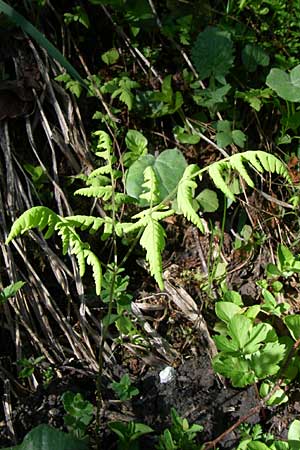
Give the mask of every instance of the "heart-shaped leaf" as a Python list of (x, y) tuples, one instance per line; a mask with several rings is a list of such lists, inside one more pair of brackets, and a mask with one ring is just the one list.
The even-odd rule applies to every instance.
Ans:
[(276, 92), (278, 96), (286, 100), (293, 102), (300, 102), (300, 65), (293, 68), (289, 74), (280, 69), (272, 68), (266, 80), (266, 84)]
[(144, 190), (143, 186), (144, 182), (144, 171), (148, 166), (152, 166), (157, 177), (158, 189), (158, 199), (161, 201), (175, 190), (182, 176), (187, 165), (187, 163), (183, 155), (177, 148), (164, 150), (156, 159), (153, 155), (143, 155), (131, 165), (127, 173), (126, 180), (126, 190), (128, 195), (138, 200), (141, 206), (145, 206), (149, 203), (144, 199), (139, 199)]

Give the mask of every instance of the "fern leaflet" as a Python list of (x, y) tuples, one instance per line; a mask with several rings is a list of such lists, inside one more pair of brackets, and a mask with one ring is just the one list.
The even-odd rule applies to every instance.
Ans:
[(260, 173), (267, 171), (272, 173), (276, 173), (284, 177), (289, 183), (291, 180), (289, 174), (284, 164), (275, 156), (263, 151), (248, 151), (233, 155), (225, 160), (218, 161), (210, 165), (207, 170), (215, 185), (229, 198), (234, 201), (235, 199), (234, 193), (230, 190), (223, 177), (223, 171), (232, 169), (236, 170), (249, 186), (253, 188), (254, 184), (247, 171), (244, 165), (245, 162), (251, 165)]
[(83, 188), (76, 190), (74, 194), (76, 195), (80, 195), (88, 197), (98, 198), (102, 198), (106, 201), (110, 199), (112, 195), (112, 186), (91, 186), (89, 187)]
[(93, 275), (94, 280), (96, 289), (96, 294), (100, 296), (101, 292), (102, 278), (102, 269), (101, 264), (99, 260), (95, 254), (91, 251), (85, 248), (84, 253), (84, 258), (86, 259), (86, 263), (92, 267)]
[(148, 166), (144, 171), (144, 179), (145, 181), (142, 186), (148, 191), (143, 193), (139, 195), (139, 197), (146, 200), (150, 204), (152, 209), (152, 205), (158, 202), (159, 197), (158, 184), (156, 175), (152, 167)]
[(147, 224), (143, 233), (141, 237), (140, 242), (141, 246), (146, 250), (146, 259), (149, 263), (151, 276), (153, 276), (158, 284), (160, 289), (163, 290), (164, 286), (162, 275), (162, 258), (161, 254), (164, 248), (165, 244), (165, 232), (163, 228), (158, 221), (154, 219), (150, 216), (148, 216)]
[(102, 226), (105, 221), (105, 219), (97, 217), (82, 215), (76, 215), (74, 216), (69, 216), (65, 218), (64, 217), (64, 221), (68, 223), (68, 225), (73, 227), (75, 228), (79, 228), (84, 231), (85, 230), (89, 229), (89, 233), (92, 234), (96, 233)]
[(178, 185), (177, 197), (177, 201), (178, 207), (185, 217), (189, 220), (200, 229), (201, 232), (204, 232), (204, 227), (201, 219), (196, 212), (193, 205), (193, 201), (195, 190), (197, 186), (196, 182), (192, 180), (193, 176), (199, 171), (198, 165), (192, 164), (187, 167)]
[(25, 212), (15, 221), (7, 238), (6, 243), (8, 243), (13, 239), (26, 232), (33, 228), (37, 228), (41, 231), (45, 229), (48, 225), (48, 229), (45, 235), (46, 239), (52, 236), (54, 232), (56, 226), (61, 220), (60, 216), (59, 216), (50, 209), (46, 207), (42, 206), (38, 206), (30, 209)]

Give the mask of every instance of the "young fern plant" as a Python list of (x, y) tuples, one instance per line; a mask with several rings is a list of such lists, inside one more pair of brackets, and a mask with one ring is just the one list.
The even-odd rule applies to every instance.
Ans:
[[(231, 171), (240, 175), (248, 186), (255, 187), (249, 173), (248, 166), (252, 167), (259, 173), (269, 172), (281, 175), (286, 181), (291, 182), (289, 174), (284, 164), (275, 156), (262, 151), (246, 151), (226, 158), (201, 169), (195, 164), (188, 165), (174, 190), (162, 201), (158, 201), (161, 198), (157, 173), (152, 165), (147, 166), (143, 173), (144, 177), (143, 190), (139, 198), (147, 202), (147, 208), (132, 216), (130, 222), (117, 223), (114, 216), (101, 218), (92, 216), (77, 215), (62, 218), (48, 208), (40, 206), (32, 208), (21, 215), (14, 223), (7, 239), (7, 243), (18, 236), (33, 228), (37, 228), (42, 231), (48, 227), (44, 237), (49, 239), (56, 231), (61, 238), (64, 255), (69, 251), (76, 256), (81, 275), (85, 274), (86, 264), (91, 265), (93, 269), (93, 273), (97, 295), (101, 293), (101, 282), (102, 274), (100, 261), (90, 248), (89, 244), (82, 242), (76, 229), (87, 230), (92, 234), (99, 232), (103, 227), (102, 240), (113, 233), (113, 229), (118, 236), (130, 233), (137, 232), (141, 233), (140, 244), (146, 251), (146, 259), (149, 264), (150, 272), (154, 277), (160, 289), (164, 288), (162, 270), (162, 254), (165, 244), (165, 231), (160, 222), (167, 217), (178, 212), (182, 214), (202, 232), (205, 231), (204, 222), (196, 210), (195, 193), (198, 181), (206, 171), (215, 185), (225, 196), (234, 201), (235, 197), (234, 193), (226, 182), (225, 174)], [(99, 131), (94, 134), (98, 137), (98, 142), (96, 155), (106, 163), (92, 172), (86, 179), (87, 187), (77, 190), (74, 194), (91, 197), (103, 200), (105, 209), (109, 210), (113, 195), (115, 208), (131, 199), (127, 195), (115, 191), (116, 180), (121, 177), (121, 173), (113, 168), (116, 161), (109, 135), (103, 131)], [(177, 198), (177, 208), (176, 212), (169, 206), (171, 200)], [(172, 177), (172, 173), (166, 174)]]
[[(94, 234), (103, 228), (102, 237), (106, 237), (112, 233), (113, 223), (112, 218), (108, 216), (104, 218), (82, 215), (77, 215), (66, 217), (61, 217), (49, 208), (42, 206), (38, 206), (30, 209), (25, 212), (14, 222), (6, 242), (7, 244), (13, 239), (26, 232), (34, 228), (44, 232), (44, 238), (49, 238), (56, 232), (60, 237), (62, 241), (62, 250), (64, 255), (69, 252), (76, 256), (81, 276), (85, 275), (86, 265), (92, 266), (93, 274), (97, 295), (101, 294), (102, 267), (99, 259), (91, 249), (89, 244), (82, 241), (76, 229), (83, 230), (88, 230), (90, 234)], [(116, 160), (113, 153), (112, 144), (108, 134), (99, 130), (94, 135), (98, 136), (97, 150), (96, 154), (100, 159), (104, 160), (105, 164), (95, 170), (87, 177), (86, 181), (87, 187), (77, 190), (75, 194), (109, 201), (113, 194), (114, 185), (117, 178), (122, 175), (112, 167)], [(115, 201), (121, 203), (124, 194), (115, 193)]]

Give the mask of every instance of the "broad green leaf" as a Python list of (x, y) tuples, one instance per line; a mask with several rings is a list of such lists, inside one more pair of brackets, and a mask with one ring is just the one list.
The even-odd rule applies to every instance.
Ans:
[(218, 302), (217, 301), (215, 308), (216, 313), (217, 317), (226, 323), (228, 323), (233, 317), (235, 315), (241, 312), (241, 308), (237, 305), (231, 302), (222, 301)]
[(284, 269), (284, 267), (293, 265), (295, 258), (293, 254), (287, 247), (282, 244), (279, 244), (278, 246), (277, 253), (277, 257), (278, 257), (281, 269)]
[(16, 295), (16, 294), (26, 283), (22, 281), (18, 281), (18, 282), (11, 284), (3, 289), (4, 290), (0, 291), (0, 305), (4, 303), (7, 299)]
[(299, 314), (295, 315), (289, 315), (283, 319), (290, 332), (292, 336), (295, 340), (298, 340), (300, 337), (300, 315)]
[(253, 44), (247, 44), (244, 48), (242, 52), (242, 60), (244, 64), (249, 72), (254, 72), (256, 69), (258, 65), (264, 66), (268, 66), (269, 64), (270, 59), (268, 55), (262, 48), (257, 45)]
[(230, 379), (234, 387), (243, 387), (249, 384), (252, 384), (255, 380), (255, 376), (252, 370), (249, 365), (249, 361), (239, 358), (225, 355), (221, 353), (214, 357), (212, 364), (215, 371), (226, 377)]
[(225, 77), (228, 73), (233, 64), (234, 59), (233, 50), (233, 44), (230, 37), (230, 34), (216, 27), (209, 26), (202, 32), (200, 32), (192, 49), (192, 58), (200, 78), (202, 80), (209, 77)]
[(200, 192), (196, 198), (199, 204), (202, 211), (208, 213), (217, 211), (217, 210), (219, 206), (218, 196), (217, 196), (216, 192), (210, 189), (205, 189)]
[(161, 201), (171, 193), (174, 191), (174, 195), (176, 194), (175, 190), (186, 168), (187, 164), (183, 155), (178, 149), (169, 149), (162, 152), (156, 159), (151, 155), (143, 155), (131, 165), (127, 173), (126, 180), (126, 190), (128, 195), (139, 200), (140, 205), (144, 206), (148, 204), (145, 200), (141, 200), (139, 196), (143, 193), (144, 171), (147, 166), (152, 166), (157, 177), (159, 194), (159, 201)]
[(232, 133), (232, 137), (234, 144), (241, 148), (244, 148), (245, 143), (247, 139), (247, 136), (240, 130), (233, 130)]
[(262, 379), (275, 374), (278, 372), (280, 367), (277, 363), (283, 359), (285, 355), (285, 345), (277, 343), (268, 343), (258, 352), (252, 355), (251, 362), (251, 366), (255, 372), (258, 379)]
[(299, 441), (300, 444), (300, 420), (297, 420), (297, 419), (293, 421), (289, 428), (288, 435), (288, 440)]
[(254, 326), (250, 331), (247, 343), (243, 350), (244, 355), (245, 354), (249, 353), (250, 354), (255, 352), (259, 350), (259, 346), (260, 347), (262, 342), (264, 342), (269, 332), (272, 327), (269, 325), (265, 323), (261, 323)]
[(238, 345), (239, 349), (243, 349), (247, 343), (249, 334), (252, 328), (252, 324), (251, 320), (242, 315), (238, 314), (237, 314), (229, 321), (228, 328), (229, 334), (232, 338)]
[(108, 65), (112, 65), (116, 63), (117, 62), (119, 58), (119, 54), (116, 48), (112, 48), (101, 55), (101, 58), (104, 63)]
[(234, 304), (239, 306), (243, 306), (243, 303), (241, 295), (237, 292), (232, 290), (226, 290), (224, 294), (223, 295), (223, 299), (225, 302), (229, 302), (234, 303)]
[(270, 450), (270, 449), (265, 443), (258, 441), (250, 441), (247, 446), (247, 449), (252, 450)]
[(70, 434), (68, 434), (44, 424), (42, 424), (32, 429), (25, 437), (22, 444), (18, 445), (14, 447), (9, 447), (2, 450), (51, 450), (55, 449), (64, 450), (88, 450), (88, 439), (79, 440)]
[(214, 336), (214, 338), (213, 338), (216, 344), (218, 350), (223, 352), (230, 353), (234, 353), (238, 351), (238, 348), (235, 342), (231, 340), (230, 340), (225, 336), (224, 336), (220, 335), (222, 336)]
[(125, 143), (127, 148), (131, 151), (139, 155), (139, 156), (144, 154), (145, 150), (147, 149), (148, 141), (146, 137), (140, 132), (136, 130), (130, 129), (127, 133), (125, 139)]
[(280, 69), (272, 68), (266, 80), (266, 84), (276, 92), (278, 96), (286, 100), (293, 102), (300, 102), (300, 87), (299, 83), (300, 65), (298, 65), (289, 74)]

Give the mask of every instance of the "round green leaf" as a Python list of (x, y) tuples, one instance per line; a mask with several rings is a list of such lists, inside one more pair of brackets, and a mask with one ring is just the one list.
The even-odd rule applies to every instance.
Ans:
[(266, 80), (266, 84), (276, 92), (278, 96), (286, 100), (294, 102), (300, 102), (300, 65), (298, 65), (289, 74), (280, 69), (272, 68)]
[(208, 26), (203, 32), (200, 32), (192, 49), (192, 59), (195, 65), (200, 78), (202, 80), (211, 76), (216, 77), (225, 77), (229, 71), (233, 64), (234, 59), (233, 50), (233, 44), (230, 37), (230, 34), (216, 27), (212, 27)]
[(200, 205), (202, 211), (205, 212), (215, 212), (218, 208), (219, 207), (219, 203), (217, 195), (215, 191), (208, 189), (204, 189), (196, 198)]
[(128, 195), (138, 200), (140, 205), (143, 206), (147, 205), (147, 201), (144, 199), (139, 199), (144, 190), (143, 186), (144, 180), (144, 171), (148, 166), (152, 166), (157, 178), (159, 195), (158, 197), (160, 202), (173, 191), (175, 190), (182, 176), (187, 165), (187, 163), (183, 155), (177, 148), (173, 149), (168, 149), (164, 151), (155, 160), (154, 156), (148, 154), (141, 157), (131, 165), (127, 173), (126, 180), (126, 190)]

